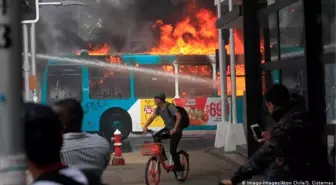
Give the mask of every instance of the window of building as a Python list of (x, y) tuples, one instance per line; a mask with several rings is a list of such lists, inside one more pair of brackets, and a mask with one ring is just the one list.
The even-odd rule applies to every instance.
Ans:
[(49, 68), (48, 66), (47, 89), (47, 99), (48, 103), (53, 103), (56, 101), (67, 98), (73, 98), (79, 100), (77, 101), (81, 101), (82, 97), (82, 74), (81, 67), (79, 66), (50, 66)]
[(335, 44), (336, 36), (335, 38), (336, 26), (336, 20), (335, 7), (336, 1), (334, 0), (321, 0), (322, 4), (322, 16), (323, 36), (323, 40), (325, 48), (324, 47), (324, 52), (326, 53), (335, 52), (336, 49)]
[[(179, 74), (183, 76), (184, 75), (188, 77), (191, 77), (191, 79), (187, 79), (181, 78), (179, 80), (179, 87), (180, 97), (204, 97), (212, 96), (213, 89), (212, 76), (212, 67), (209, 63), (209, 65), (199, 65), (189, 64), (187, 65), (179, 65)], [(209, 84), (203, 83), (205, 84), (200, 84), (199, 80), (196, 80), (199, 78), (209, 80)], [(195, 77), (194, 79), (192, 78)]]
[(300, 48), (304, 46), (304, 31), (303, 14), (303, 10), (302, 3), (303, 2), (299, 1), (297, 2), (292, 4), (279, 10), (279, 16), (280, 38), (280, 42), (281, 54), (286, 54), (290, 51), (291, 51), (295, 50), (292, 48)]
[(115, 68), (88, 67), (89, 75), (89, 94), (90, 98), (95, 99), (125, 99), (130, 97), (130, 74), (128, 70)]
[(282, 84), (286, 86), (290, 91), (298, 93), (305, 96), (306, 88), (306, 84), (305, 80), (306, 76), (304, 70), (302, 69), (283, 69), (285, 70), (281, 70), (280, 75), (281, 73), (281, 80)]
[[(304, 46), (304, 26), (302, 1), (297, 1), (299, 2), (294, 3), (279, 10), (278, 13), (273, 13), (268, 15), (268, 21), (270, 44), (271, 57), (271, 61), (278, 61), (279, 50), (281, 59), (282, 60), (287, 58), (291, 58), (299, 56), (303, 56)], [(277, 37), (279, 33), (279, 38)]]
[(163, 92), (165, 93), (167, 97), (174, 97), (175, 93), (175, 85), (174, 66), (172, 65), (143, 65), (139, 66), (138, 64), (139, 69), (142, 69), (138, 71), (136, 70), (135, 69), (134, 76), (135, 92), (135, 96), (138, 98), (152, 98), (159, 92)]
[(277, 14), (275, 13), (273, 13), (268, 15), (268, 19), (269, 37), (271, 57), (271, 61), (277, 61), (278, 59), (278, 49), (276, 49), (280, 46), (278, 46), (277, 37), (278, 37), (277, 32)]
[(334, 63), (330, 63), (332, 64), (326, 64), (325, 67), (325, 90), (326, 96), (325, 94), (326, 102), (326, 111), (327, 123), (331, 123), (336, 124), (336, 84), (336, 64)]

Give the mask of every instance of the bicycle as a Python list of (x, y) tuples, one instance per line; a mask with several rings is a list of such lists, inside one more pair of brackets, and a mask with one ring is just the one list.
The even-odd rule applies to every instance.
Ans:
[(170, 164), (165, 162), (164, 156), (162, 151), (165, 151), (164, 146), (160, 143), (162, 142), (155, 142), (154, 137), (155, 132), (152, 130), (148, 130), (148, 134), (149, 132), (151, 134), (154, 141), (153, 143), (147, 143), (145, 142), (143, 146), (141, 151), (143, 156), (151, 156), (146, 164), (145, 179), (147, 185), (158, 185), (160, 181), (161, 173), (161, 167), (169, 173), (169, 172), (173, 172), (176, 180), (182, 182), (186, 180), (189, 173), (189, 155), (186, 151), (182, 150), (181, 150), (177, 152), (180, 158), (181, 165), (184, 167), (184, 171), (183, 171), (181, 176), (178, 176), (177, 173), (174, 168), (175, 168), (174, 164)]

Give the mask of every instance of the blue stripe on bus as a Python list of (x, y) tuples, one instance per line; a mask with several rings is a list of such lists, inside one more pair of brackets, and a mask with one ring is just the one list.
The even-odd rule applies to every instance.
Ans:
[(192, 125), (194, 126), (190, 126), (184, 129), (184, 130), (188, 131), (199, 130), (216, 130), (217, 128), (217, 126), (215, 125), (201, 125), (203, 126), (197, 125)]
[(167, 63), (171, 63), (175, 61), (176, 60), (176, 56), (174, 55), (122, 55), (121, 57), (122, 61), (126, 63), (130, 63), (134, 62), (140, 64), (154, 64)]

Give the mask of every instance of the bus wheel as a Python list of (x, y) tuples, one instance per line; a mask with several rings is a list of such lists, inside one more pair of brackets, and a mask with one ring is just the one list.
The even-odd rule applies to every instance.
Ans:
[(99, 133), (104, 137), (110, 141), (114, 133), (117, 129), (122, 133), (122, 140), (125, 140), (129, 135), (132, 130), (132, 121), (130, 116), (128, 112), (121, 108), (115, 107), (105, 111), (102, 115), (100, 121), (100, 131)]

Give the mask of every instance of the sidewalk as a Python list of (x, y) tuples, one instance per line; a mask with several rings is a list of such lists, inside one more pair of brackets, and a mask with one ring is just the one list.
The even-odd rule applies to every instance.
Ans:
[(224, 148), (212, 148), (214, 149), (209, 149), (208, 152), (214, 156), (220, 158), (224, 158), (228, 160), (229, 162), (239, 166), (242, 165), (246, 164), (248, 162), (248, 158), (245, 157), (241, 155), (236, 153), (237, 152), (224, 152)]
[[(245, 164), (248, 163), (248, 158), (234, 152), (224, 152), (224, 148), (216, 148), (208, 150), (208, 153), (218, 158), (222, 159), (226, 159), (228, 163), (234, 166), (238, 169), (239, 167), (240, 166)], [(263, 175), (260, 175), (253, 177), (250, 181), (256, 182), (260, 182), (264, 180), (264, 176)]]
[[(221, 175), (222, 178), (228, 178), (232, 176), (234, 171), (237, 169), (238, 165), (228, 162), (228, 159), (221, 159), (211, 154), (206, 150), (197, 150), (195, 151), (189, 151), (190, 157), (190, 171), (186, 185), (191, 184), (211, 184), (216, 182), (216, 176)], [(141, 156), (140, 152), (133, 152), (131, 153), (126, 153), (123, 155), (127, 164), (123, 166), (109, 166), (105, 171), (103, 178), (104, 182), (110, 184), (128, 184), (137, 185), (144, 184), (145, 167), (148, 157)], [(167, 173), (163, 170), (161, 176), (161, 181), (163, 185), (177, 184), (172, 173)]]

